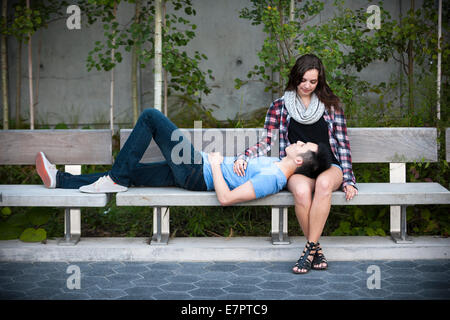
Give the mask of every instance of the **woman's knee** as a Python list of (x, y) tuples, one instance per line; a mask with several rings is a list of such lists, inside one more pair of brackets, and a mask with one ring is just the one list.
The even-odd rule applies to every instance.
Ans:
[(342, 182), (342, 171), (336, 167), (333, 166), (318, 176), (316, 180), (315, 187), (315, 194), (322, 196), (327, 196), (331, 197), (332, 192), (338, 189)]
[(312, 201), (312, 191), (310, 187), (309, 189), (309, 186), (303, 184), (299, 184), (294, 187), (292, 191), (291, 191), (294, 197), (295, 202), (297, 205), (310, 206)]
[(331, 196), (331, 195), (333, 191), (333, 182), (329, 179), (325, 177), (320, 177), (316, 180), (315, 191), (315, 195), (327, 196)]

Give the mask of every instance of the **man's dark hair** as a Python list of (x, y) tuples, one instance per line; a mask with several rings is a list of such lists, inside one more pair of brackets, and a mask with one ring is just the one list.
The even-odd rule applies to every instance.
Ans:
[(303, 159), (303, 164), (295, 170), (294, 174), (301, 174), (313, 179), (317, 178), (319, 174), (331, 167), (331, 155), (328, 147), (323, 143), (319, 143), (317, 152), (309, 151), (301, 155)]

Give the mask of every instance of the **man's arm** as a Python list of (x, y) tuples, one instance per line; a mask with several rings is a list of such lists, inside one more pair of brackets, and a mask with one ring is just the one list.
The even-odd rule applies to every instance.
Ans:
[(240, 186), (232, 190), (230, 190), (225, 180), (220, 166), (224, 158), (218, 153), (211, 153), (207, 155), (210, 163), (212, 171), (214, 187), (219, 201), (223, 206), (228, 206), (233, 204), (247, 201), (251, 200), (256, 199), (256, 195), (252, 183), (248, 181)]

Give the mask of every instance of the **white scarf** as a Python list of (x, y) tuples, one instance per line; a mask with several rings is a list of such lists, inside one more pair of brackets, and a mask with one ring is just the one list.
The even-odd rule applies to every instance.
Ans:
[(309, 106), (306, 108), (301, 99), (297, 94), (296, 91), (286, 91), (284, 94), (285, 105), (290, 116), (294, 118), (298, 122), (304, 124), (312, 124), (318, 121), (322, 116), (324, 112), (325, 108), (324, 104), (318, 99), (317, 95), (313, 92), (311, 96), (311, 100)]

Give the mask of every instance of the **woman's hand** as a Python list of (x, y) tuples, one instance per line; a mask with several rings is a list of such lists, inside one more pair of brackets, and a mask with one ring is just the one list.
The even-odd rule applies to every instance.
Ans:
[(247, 163), (246, 161), (242, 159), (239, 159), (234, 162), (233, 171), (239, 176), (245, 176), (245, 171), (247, 167)]
[(223, 161), (224, 158), (223, 157), (220, 152), (210, 152), (212, 153), (208, 153), (208, 160), (211, 165), (220, 165)]
[(352, 199), (353, 199), (354, 196), (357, 195), (358, 191), (356, 188), (351, 185), (347, 185), (343, 187), (343, 189), (346, 195), (346, 200), (348, 201)]

